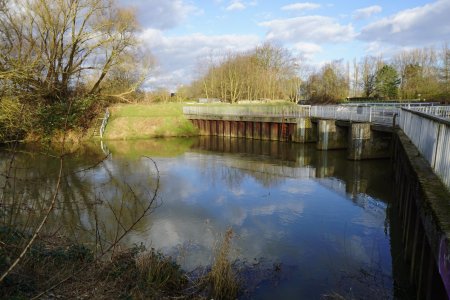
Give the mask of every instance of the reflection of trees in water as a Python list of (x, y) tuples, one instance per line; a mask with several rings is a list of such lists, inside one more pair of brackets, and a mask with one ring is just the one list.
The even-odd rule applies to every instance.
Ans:
[[(229, 173), (228, 177), (235, 173), (239, 174), (241, 180), (247, 176), (252, 178), (263, 186), (266, 187), (274, 187), (282, 183), (286, 179), (277, 174), (273, 174), (271, 168), (266, 164), (255, 161), (247, 161), (239, 160), (241, 161), (236, 161), (230, 164), (229, 161), (223, 168), (225, 171), (222, 173)], [(248, 168), (248, 163), (253, 165), (257, 168)], [(230, 185), (230, 187), (235, 187), (234, 185)]]
[(219, 166), (219, 169), (221, 181), (225, 182), (229, 189), (236, 189), (240, 188), (246, 176), (245, 175), (241, 170), (236, 169), (223, 166)]
[[(148, 228), (148, 218), (141, 218), (142, 213), (146, 209), (154, 194), (156, 179), (154, 168), (151, 161), (147, 159), (128, 163), (105, 161), (102, 153), (91, 148), (75, 154), (66, 155), (64, 159), (64, 170), (56, 205), (49, 218), (46, 228), (47, 233), (57, 232), (67, 234), (80, 242), (93, 242), (102, 240), (106, 246), (116, 239), (140, 218), (140, 222), (136, 224), (135, 229)], [(0, 198), (2, 206), (2, 224), (19, 230), (31, 231), (42, 218), (49, 204), (49, 199), (54, 191), (58, 177), (59, 160), (50, 153), (43, 153), (39, 150), (23, 148), (19, 153), (0, 152)]]
[(239, 189), (244, 181), (245, 177), (250, 177), (265, 187), (273, 187), (284, 181), (286, 176), (284, 176), (281, 170), (274, 172), (274, 168), (280, 167), (267, 161), (268, 159), (255, 160), (255, 157), (240, 155), (225, 154), (221, 155), (217, 155), (216, 159), (198, 160), (197, 164), (200, 168), (206, 177), (210, 179), (213, 185), (214, 185), (224, 182), (229, 189)]
[(265, 187), (273, 187), (282, 183), (286, 177), (297, 178), (304, 178), (304, 174), (298, 169), (310, 164), (311, 156), (314, 151), (311, 145), (286, 143), (282, 142), (236, 138), (212, 137), (200, 137), (191, 149), (199, 152), (206, 151), (217, 154), (218, 159), (213, 162), (200, 162), (202, 169), (215, 170), (220, 169), (220, 172), (216, 171), (211, 172), (210, 176), (215, 182), (217, 178), (222, 178), (230, 188), (239, 188), (242, 183), (243, 178), (247, 176), (251, 177)]

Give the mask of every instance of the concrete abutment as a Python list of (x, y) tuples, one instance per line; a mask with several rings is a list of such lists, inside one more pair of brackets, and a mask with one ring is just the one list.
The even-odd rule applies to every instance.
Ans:
[(321, 150), (325, 150), (346, 149), (348, 146), (347, 136), (348, 134), (348, 128), (345, 126), (341, 126), (337, 125), (335, 120), (318, 120), (317, 123), (318, 130), (317, 131), (317, 140), (316, 149)]

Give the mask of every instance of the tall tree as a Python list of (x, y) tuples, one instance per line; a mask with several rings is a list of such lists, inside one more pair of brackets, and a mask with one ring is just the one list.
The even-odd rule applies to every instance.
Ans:
[(389, 99), (395, 99), (398, 95), (398, 87), (400, 83), (400, 79), (397, 72), (395, 68), (389, 65), (385, 65), (377, 72), (375, 82), (375, 93), (377, 97)]
[(320, 71), (311, 75), (307, 82), (307, 98), (314, 102), (326, 103), (335, 102), (343, 99), (347, 97), (349, 92), (349, 87), (347, 79), (347, 75), (342, 65), (342, 61), (334, 61), (323, 66)]
[(380, 57), (369, 56), (365, 56), (360, 63), (360, 67), (362, 74), (361, 82), (360, 83), (362, 87), (363, 91), (363, 95), (366, 97), (370, 97), (374, 96), (375, 88), (375, 81), (378, 70), (382, 67), (383, 63)]
[(422, 66), (415, 64), (409, 64), (405, 66), (403, 73), (403, 78), (401, 82), (402, 97), (405, 99), (412, 99), (418, 97), (419, 93), (420, 95), (423, 82), (422, 75)]

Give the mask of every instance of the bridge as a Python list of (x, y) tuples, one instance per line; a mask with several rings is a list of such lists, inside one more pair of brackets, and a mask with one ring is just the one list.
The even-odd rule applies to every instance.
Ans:
[(412, 103), (414, 104), (362, 105), (325, 105), (311, 106), (307, 105), (277, 106), (228, 106), (224, 105), (210, 106), (184, 106), (183, 112), (199, 129), (201, 135), (236, 137), (242, 137), (255, 139), (303, 142), (316, 142), (318, 150), (349, 149), (349, 158), (356, 160), (389, 156), (390, 146), (390, 137), (394, 128), (399, 127), (404, 131), (421, 153), (444, 182), (450, 189), (450, 106), (440, 106)]
[(356, 105), (280, 106), (238, 106), (216, 105), (212, 106), (200, 105), (183, 107), (183, 113), (199, 130), (200, 134), (221, 137), (238, 137), (264, 140), (297, 142), (301, 143), (315, 142), (317, 150), (347, 149), (347, 158), (355, 160), (390, 157), (393, 163), (396, 191), (396, 200), (392, 208), (397, 214), (402, 226), (401, 238), (404, 248), (404, 258), (409, 265), (410, 282), (416, 286), (417, 299), (450, 299), (450, 106), (402, 104), (375, 105), (367, 104)]

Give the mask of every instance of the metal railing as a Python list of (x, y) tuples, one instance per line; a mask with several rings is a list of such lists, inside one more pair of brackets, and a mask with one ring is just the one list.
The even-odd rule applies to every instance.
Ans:
[(450, 106), (431, 106), (427, 107), (417, 107), (411, 108), (415, 111), (416, 111), (431, 115), (436, 116), (447, 119), (450, 119)]
[(219, 106), (187, 106), (183, 107), (183, 113), (186, 115), (194, 115), (199, 116), (203, 115), (214, 116), (241, 116), (264, 117), (305, 117), (309, 116), (310, 106), (300, 106), (298, 105), (286, 106), (235, 106), (217, 105)]
[(371, 120), (370, 110), (371, 112), (371, 107), (342, 106), (340, 105), (328, 105), (324, 106), (312, 106), (310, 117), (329, 119), (341, 120), (356, 121), (360, 121), (362, 122)]
[(399, 124), (401, 128), (424, 157), (430, 164), (435, 173), (440, 177), (446, 186), (450, 189), (450, 121), (418, 111), (415, 109), (402, 109)]
[(438, 106), (441, 104), (438, 102), (413, 102), (406, 100), (405, 101), (399, 102), (391, 102), (387, 101), (379, 102), (353, 102), (343, 103), (340, 105), (351, 106), (370, 106), (374, 107), (379, 106), (387, 107), (391, 106), (396, 107), (405, 107), (405, 108), (429, 106)]
[(434, 115), (443, 118), (450, 118), (450, 106), (428, 106), (405, 103), (400, 105), (377, 105), (371, 106), (361, 105), (357, 106), (351, 105), (323, 105), (311, 106), (307, 105), (297, 106), (227, 106), (223, 105), (215, 106), (189, 106), (183, 107), (183, 114), (190, 115), (202, 116), (206, 115), (211, 116), (239, 116), (262, 117), (308, 117), (356, 122), (368, 122), (381, 125), (392, 126), (395, 114), (400, 115), (402, 111), (402, 106), (416, 111)]
[(385, 107), (379, 106), (375, 107), (367, 106), (353, 106), (334, 105), (330, 106), (311, 106), (311, 117), (329, 119), (342, 120), (346, 121), (367, 122), (384, 125), (392, 125), (393, 121), (394, 115), (399, 113), (399, 108), (395, 107)]
[(106, 128), (107, 123), (110, 116), (110, 113), (108, 108), (106, 108), (105, 114), (101, 124), (99, 133), (100, 135), (101, 140), (103, 137), (104, 132)]

